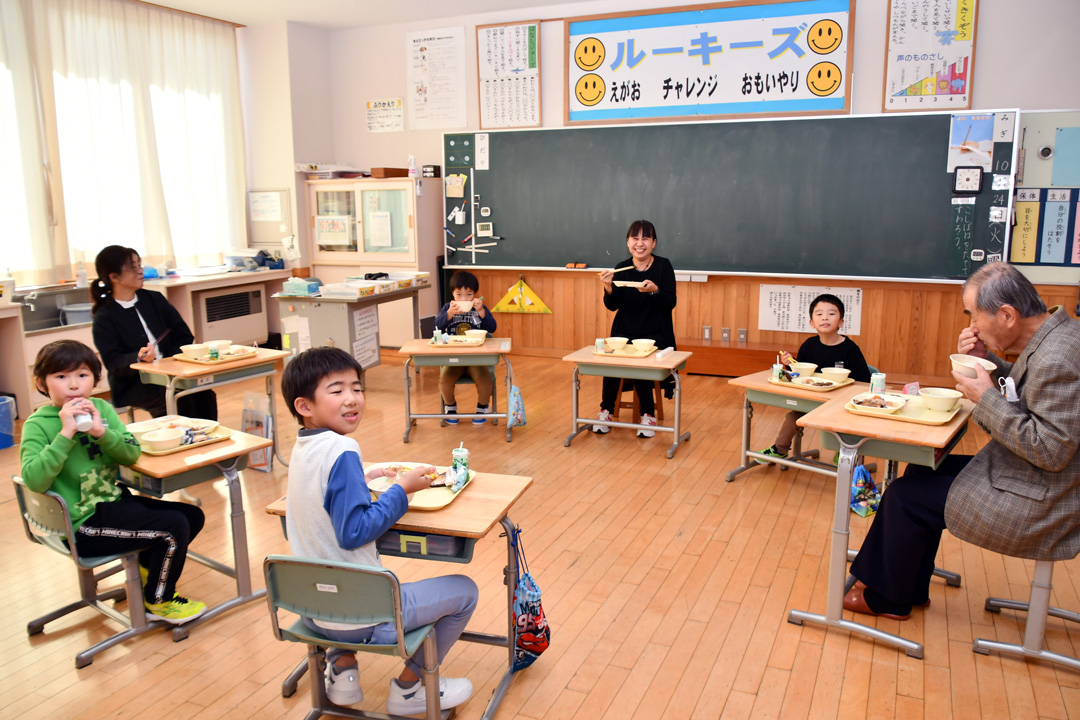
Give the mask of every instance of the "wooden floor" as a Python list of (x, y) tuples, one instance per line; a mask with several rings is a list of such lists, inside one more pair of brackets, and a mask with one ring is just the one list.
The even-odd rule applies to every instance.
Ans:
[[(1024, 624), (1011, 612), (993, 616), (981, 608), (988, 593), (1026, 599), (1033, 564), (984, 551), (945, 535), (940, 564), (963, 573), (962, 589), (933, 582), (930, 608), (905, 623), (880, 620), (878, 626), (926, 644), (925, 661), (841, 632), (786, 623), (789, 607), (823, 612), (834, 482), (817, 474), (762, 467), (725, 483), (724, 474), (737, 464), (742, 394), (720, 377), (687, 377), (683, 421), (694, 436), (668, 461), (669, 433), (645, 440), (618, 428), (606, 436), (583, 435), (563, 448), (570, 426), (570, 367), (561, 361), (519, 357), (512, 360), (530, 421), (506, 444), (502, 428), (419, 422), (408, 445), (403, 445), (402, 367), (397, 356), (384, 352), (384, 364), (368, 372), (366, 412), (356, 437), (368, 459), (448, 463), (451, 449), (464, 440), (474, 469), (533, 476), (535, 484), (510, 515), (524, 530), (525, 547), (554, 633), (551, 648), (515, 680), (496, 718), (554, 719), (836, 717), (1080, 718), (1080, 673), (1043, 664), (971, 653), (973, 637), (1018, 640)], [(70, 563), (25, 540), (7, 476), (18, 472), (17, 448), (0, 451), (1, 499), (0, 560), (4, 599), (0, 635), (0, 718), (302, 718), (309, 704), (306, 680), (293, 698), (280, 697), (280, 681), (304, 655), (303, 647), (273, 640), (264, 603), (251, 603), (197, 629), (183, 643), (157, 632), (107, 651), (85, 669), (74, 670), (74, 654), (112, 630), (111, 623), (85, 609), (28, 639), (26, 621), (77, 596)], [(468, 566), (385, 559), (404, 581), (461, 570), (477, 580), (482, 596), (471, 629), (495, 632), (505, 628), (504, 541), (491, 533)], [(243, 485), (255, 586), (262, 587), (261, 559), (269, 553), (288, 552), (277, 519), (265, 515), (262, 508), (285, 492), (286, 470), (277, 466), (273, 473), (244, 472)], [(443, 664), (446, 675), (470, 677), (477, 690), (458, 717), (479, 718), (505, 662), (505, 650), (459, 642)], [(222, 560), (231, 556), (225, 487), (219, 482), (194, 488), (209, 518), (193, 548)], [(366, 708), (383, 711), (389, 679), (400, 670), (394, 659), (360, 657)], [(228, 597), (230, 580), (190, 562), (179, 587), (182, 593), (211, 603)], [(1053, 604), (1079, 611), (1080, 563), (1059, 563)], [(236, 427), (241, 413), (241, 390), (261, 392), (261, 379), (219, 392), (223, 423)], [(1080, 654), (1080, 631), (1051, 618), (1047, 633), (1050, 648), (1068, 654)], [(414, 384), (414, 406), (436, 411), (437, 370), (426, 368)], [(754, 446), (770, 445), (783, 412), (761, 407), (755, 417)], [(582, 406), (598, 407), (599, 379), (583, 379)], [(294, 423), (278, 399), (286, 457), (292, 446)], [(986, 439), (974, 426), (961, 450), (974, 452)], [(869, 522), (852, 516), (853, 547), (860, 541)], [(464, 386), (458, 403), (469, 409), (472, 387)]]

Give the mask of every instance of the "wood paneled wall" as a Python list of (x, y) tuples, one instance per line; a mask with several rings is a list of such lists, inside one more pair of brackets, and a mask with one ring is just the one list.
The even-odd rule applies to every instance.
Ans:
[[(720, 339), (720, 327), (729, 327), (734, 339), (738, 328), (748, 329), (748, 343), (765, 343), (794, 352), (806, 336), (796, 333), (757, 330), (759, 288), (761, 284), (796, 284), (862, 288), (863, 296), (861, 335), (853, 336), (869, 362), (886, 372), (927, 377), (949, 377), (949, 355), (955, 351), (956, 336), (966, 324), (961, 299), (961, 285), (953, 284), (825, 280), (734, 276), (709, 276), (706, 283), (679, 282), (674, 321), (677, 338), (700, 339), (703, 325), (712, 326), (714, 339)], [(497, 313), (498, 336), (512, 338), (515, 354), (556, 357), (588, 345), (609, 332), (612, 315), (603, 305), (601, 284), (595, 272), (559, 271), (476, 270), (481, 292), (490, 308), (522, 277), (553, 314)], [(1077, 286), (1039, 285), (1038, 290), (1048, 305), (1062, 304), (1073, 315), (1077, 302)]]

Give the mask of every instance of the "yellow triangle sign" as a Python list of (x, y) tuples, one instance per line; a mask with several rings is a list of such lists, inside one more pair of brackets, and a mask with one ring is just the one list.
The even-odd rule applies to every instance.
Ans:
[(523, 280), (519, 280), (497, 304), (491, 309), (495, 312), (536, 313), (552, 314), (550, 310), (527, 284)]

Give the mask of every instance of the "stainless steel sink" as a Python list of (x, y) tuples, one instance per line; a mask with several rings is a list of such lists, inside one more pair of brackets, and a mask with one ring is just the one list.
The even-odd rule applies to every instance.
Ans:
[(13, 298), (14, 302), (22, 304), (22, 317), (25, 331), (29, 332), (54, 328), (64, 325), (66, 319), (61, 311), (66, 305), (91, 302), (89, 288), (77, 288), (70, 284), (17, 288)]

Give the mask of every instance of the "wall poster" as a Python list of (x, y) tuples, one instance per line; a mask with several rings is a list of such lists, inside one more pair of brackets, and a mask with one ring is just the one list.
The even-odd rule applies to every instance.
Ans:
[(508, 24), (477, 26), (478, 75), (480, 128), (537, 127), (541, 126), (540, 20)]

